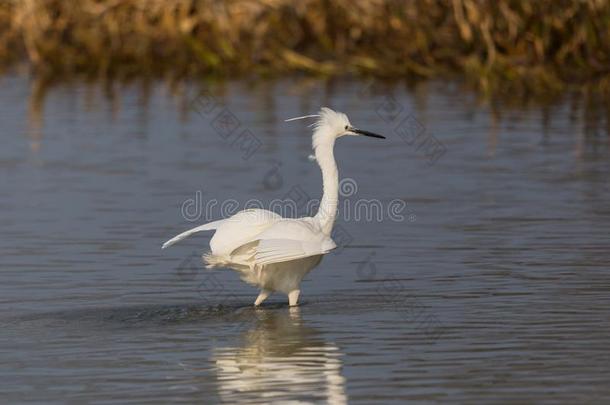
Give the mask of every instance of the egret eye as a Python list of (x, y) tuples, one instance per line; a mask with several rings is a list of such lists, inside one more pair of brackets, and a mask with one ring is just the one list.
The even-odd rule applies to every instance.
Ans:
[(345, 127), (345, 130), (348, 130), (349, 128), (349, 127), (347, 124)]

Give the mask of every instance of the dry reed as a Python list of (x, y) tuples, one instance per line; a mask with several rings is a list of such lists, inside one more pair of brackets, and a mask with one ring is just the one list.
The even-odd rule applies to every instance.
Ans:
[(130, 77), (144, 75), (198, 76), (203, 75), (274, 74), (299, 71), (322, 75), (359, 74), (387, 77), (434, 77), (461, 74), (485, 89), (505, 83), (522, 83), (531, 88), (560, 88), (571, 83), (594, 83), (610, 89), (610, 0), (406, 0), (306, 0), (302, 1), (280, 0), (78, 0), (5, 0), (0, 2), (0, 65), (7, 67), (26, 59), (36, 72), (49, 76), (80, 74), (108, 77)]

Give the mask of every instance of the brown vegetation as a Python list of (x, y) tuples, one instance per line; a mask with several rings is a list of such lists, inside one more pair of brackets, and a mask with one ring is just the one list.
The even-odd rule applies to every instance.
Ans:
[(570, 83), (591, 83), (610, 89), (610, 0), (412, 0), (408, 1), (388, 0), (249, 0), (77, 0), (0, 0), (0, 65), (6, 67), (22, 60), (28, 60), (36, 72), (51, 76), (76, 74), (109, 77), (130, 77), (144, 75), (198, 76), (202, 75), (273, 74), (297, 71), (323, 75), (361, 74), (392, 78), (433, 77), (461, 74), (485, 88), (512, 82), (535, 88), (561, 88)]

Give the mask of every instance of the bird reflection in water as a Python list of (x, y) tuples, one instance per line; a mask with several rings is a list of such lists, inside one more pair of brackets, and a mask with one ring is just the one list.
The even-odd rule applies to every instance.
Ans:
[(218, 348), (213, 353), (219, 385), (219, 394), (223, 402), (272, 402), (276, 401), (325, 402), (332, 404), (346, 404), (345, 379), (341, 374), (342, 365), (340, 352), (338, 346), (325, 341), (321, 333), (315, 329), (305, 325), (301, 319), (300, 310), (296, 307), (289, 310), (253, 310), (257, 319), (254, 327), (244, 333), (242, 346)]

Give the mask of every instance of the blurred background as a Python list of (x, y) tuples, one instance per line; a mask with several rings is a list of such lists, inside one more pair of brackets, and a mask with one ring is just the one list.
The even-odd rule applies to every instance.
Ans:
[[(290, 1), (88, 0), (0, 0), (0, 286), (0, 396), (5, 402), (212, 403), (530, 402), (603, 403), (610, 399), (610, 102), (610, 2), (602, 0), (529, 1), (439, 0)], [(337, 141), (336, 152), (341, 178), (348, 180), (333, 237), (340, 247), (303, 281), (300, 308), (288, 309), (283, 296), (273, 295), (261, 311), (250, 307), (258, 292), (229, 271), (205, 272), (199, 256), (208, 249), (209, 235), (201, 234), (162, 252), (161, 243), (187, 228), (225, 216), (218, 205), (229, 200), (242, 209), (254, 197), (266, 208), (274, 199), (319, 199), (322, 183), (317, 165), (309, 160), (312, 139), (306, 122), (283, 122), (286, 118), (315, 113), (323, 105), (345, 112), (358, 127), (386, 135), (387, 141), (354, 138)], [(355, 203), (376, 200), (382, 208), (381, 218), (354, 218)], [(298, 216), (311, 213), (301, 205)]]

